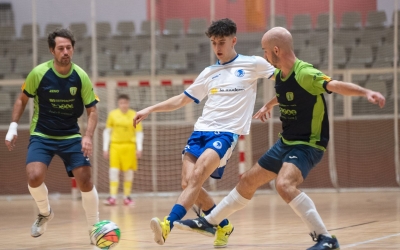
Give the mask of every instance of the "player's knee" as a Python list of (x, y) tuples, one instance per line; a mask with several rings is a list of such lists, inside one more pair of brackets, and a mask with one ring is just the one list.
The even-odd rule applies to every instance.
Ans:
[(182, 190), (186, 189), (186, 188), (188, 185), (188, 180), (187, 175), (182, 173), (181, 178), (181, 184)]
[(282, 178), (276, 180), (276, 189), (280, 196), (284, 199), (288, 196), (293, 188), (289, 180)]
[(93, 188), (93, 184), (90, 178), (84, 178), (86, 179), (80, 180), (80, 182), (78, 184), (79, 187), (82, 192), (88, 192), (92, 190)]
[(186, 189), (186, 188), (188, 185), (188, 183), (186, 179), (182, 178), (181, 184), (182, 190)]
[(29, 186), (33, 187), (37, 187), (41, 185), (44, 181), (44, 176), (40, 174), (34, 173), (28, 173), (28, 180)]

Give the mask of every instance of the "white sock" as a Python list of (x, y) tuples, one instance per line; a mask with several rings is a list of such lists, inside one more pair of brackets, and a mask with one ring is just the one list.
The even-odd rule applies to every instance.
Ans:
[(91, 230), (93, 225), (99, 221), (99, 216), (98, 207), (99, 203), (97, 190), (96, 189), (94, 185), (92, 190), (88, 192), (81, 192), (82, 196), (82, 204), (85, 211), (88, 225), (88, 229)]
[(331, 237), (326, 228), (321, 218), (316, 209), (315, 205), (311, 199), (303, 192), (302, 192), (292, 200), (289, 204), (294, 211), (303, 221), (307, 226), (311, 233), (316, 234), (317, 236), (321, 234), (328, 237)]
[(30, 187), (28, 183), (28, 188), (38, 207), (41, 215), (46, 216), (48, 216), (50, 213), (50, 207), (48, 197), (48, 190), (44, 182), (41, 185), (35, 188)]
[(224, 197), (222, 201), (212, 210), (210, 214), (205, 217), (205, 218), (210, 224), (217, 225), (223, 220), (229, 216), (230, 215), (246, 206), (247, 204), (250, 200), (247, 199), (243, 197), (237, 192), (236, 188), (235, 188), (227, 195), (229, 196)]

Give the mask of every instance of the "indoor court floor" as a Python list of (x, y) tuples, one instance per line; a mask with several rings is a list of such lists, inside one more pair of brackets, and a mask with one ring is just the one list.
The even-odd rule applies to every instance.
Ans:
[[(400, 249), (400, 191), (384, 191), (380, 192), (308, 193), (314, 202), (329, 231), (338, 237), (342, 249), (376, 250), (393, 249)], [(0, 227), (1, 239), (0, 249), (82, 249), (97, 249), (89, 244), (89, 238), (83, 209), (80, 201), (73, 201), (66, 199), (52, 199), (50, 203), (55, 215), (54, 219), (49, 223), (46, 233), (38, 238), (31, 238), (30, 233), (30, 228), (38, 213), (33, 201), (29, 199), (22, 200), (0, 199)], [(279, 250), (289, 250), (306, 249), (314, 244), (311, 240), (306, 227), (301, 220), (281, 198), (275, 193), (259, 194), (255, 196), (248, 206), (232, 215), (230, 219), (235, 228), (230, 238), (227, 249), (249, 250), (254, 249)], [(173, 229), (164, 246), (157, 245), (153, 240), (153, 236), (149, 226), (150, 219), (155, 216), (162, 218), (169, 213), (172, 206), (176, 202), (176, 197), (137, 197), (135, 207), (125, 207), (121, 205), (110, 207), (100, 204), (100, 219), (114, 221), (121, 228), (121, 241), (114, 249), (213, 249), (213, 238), (190, 232)], [(191, 210), (185, 218), (192, 218), (196, 215)], [(214, 199), (218, 202), (224, 197), (218, 196)]]

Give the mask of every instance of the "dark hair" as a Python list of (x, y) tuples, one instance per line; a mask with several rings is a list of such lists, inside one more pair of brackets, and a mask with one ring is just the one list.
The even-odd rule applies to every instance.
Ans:
[(226, 18), (215, 21), (213, 21), (211, 25), (209, 27), (205, 33), (210, 39), (212, 36), (219, 37), (223, 37), (228, 36), (235, 35), (237, 30), (236, 24), (230, 19)]
[(130, 99), (128, 95), (124, 94), (120, 94), (117, 99), (120, 100), (120, 99), (124, 99), (129, 101)]
[(57, 38), (55, 37), (61, 37), (69, 39), (71, 41), (72, 47), (74, 47), (75, 41), (74, 35), (73, 34), (69, 29), (61, 28), (62, 29), (57, 29), (53, 32), (48, 35), (48, 44), (49, 48), (54, 49), (56, 45), (55, 39)]

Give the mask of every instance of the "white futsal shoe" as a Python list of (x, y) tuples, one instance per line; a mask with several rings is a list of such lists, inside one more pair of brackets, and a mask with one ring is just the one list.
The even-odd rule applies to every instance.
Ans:
[(44, 216), (41, 214), (39, 214), (37, 219), (36, 220), (33, 224), (31, 228), (31, 236), (36, 238), (40, 236), (46, 231), (47, 223), (52, 220), (54, 216), (54, 212), (50, 209), (50, 213), (48, 216)]

